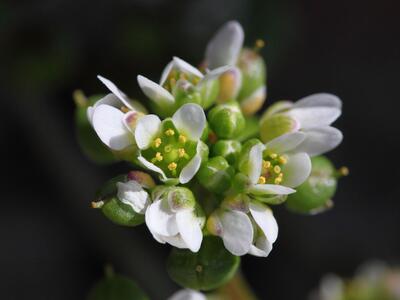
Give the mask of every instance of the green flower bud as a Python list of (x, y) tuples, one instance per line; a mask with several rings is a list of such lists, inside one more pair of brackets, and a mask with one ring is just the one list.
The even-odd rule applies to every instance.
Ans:
[(91, 290), (87, 299), (90, 300), (119, 300), (123, 299), (148, 300), (148, 296), (139, 288), (135, 282), (125, 277), (118, 275), (112, 275), (109, 277), (103, 279), (96, 284)]
[(233, 68), (231, 69), (220, 76), (219, 81), (220, 87), (217, 102), (218, 103), (222, 104), (233, 100), (237, 97), (242, 81), (242, 76), (240, 70), (237, 68)]
[(293, 211), (301, 213), (315, 213), (326, 209), (332, 206), (331, 198), (334, 196), (336, 190), (338, 173), (330, 160), (323, 156), (312, 157), (312, 170), (309, 178), (301, 185), (296, 188), (297, 192), (288, 196), (286, 203), (287, 208)]
[(242, 86), (238, 96), (238, 100), (245, 115), (251, 115), (258, 111), (262, 106), (266, 98), (266, 89), (265, 85), (266, 79), (266, 66), (263, 59), (256, 51), (249, 49), (243, 49), (239, 57), (237, 65), (241, 71), (242, 75)]
[(276, 114), (279, 113), (283, 112), (289, 109), (293, 106), (293, 102), (289, 101), (282, 100), (277, 102), (276, 102), (269, 106), (262, 115), (260, 122), (263, 122), (264, 118), (266, 118)]
[(196, 202), (193, 194), (192, 191), (187, 188), (183, 187), (177, 187), (173, 186), (168, 189), (166, 194), (169, 204), (172, 209), (177, 210), (187, 208), (191, 208), (195, 207)]
[(140, 171), (130, 171), (127, 175), (127, 179), (129, 180), (133, 180), (137, 182), (144, 187), (148, 189), (151, 189), (155, 187), (155, 183), (152, 177), (148, 174), (144, 172)]
[(202, 165), (196, 176), (200, 183), (208, 190), (215, 193), (220, 194), (226, 192), (230, 188), (232, 179), (234, 175), (234, 168), (229, 165), (225, 158), (221, 156), (210, 158), (207, 162)]
[(241, 143), (235, 140), (219, 140), (217, 143), (212, 146), (212, 156), (221, 156), (225, 158), (229, 164), (234, 165), (236, 164), (237, 158), (240, 153), (241, 149)]
[(294, 119), (289, 116), (282, 114), (276, 114), (262, 119), (260, 123), (260, 134), (261, 140), (265, 143), (271, 140), (284, 134), (296, 131), (300, 128), (299, 123)]
[(206, 291), (218, 288), (230, 280), (236, 272), (240, 263), (240, 257), (234, 256), (227, 251), (224, 246), (222, 241), (219, 237), (207, 236), (203, 240), (202, 245), (198, 253), (194, 253), (189, 250), (183, 249), (173, 248), (169, 256), (167, 263), (167, 270), (170, 277), (178, 284), (186, 288)]
[(210, 126), (219, 138), (228, 139), (233, 138), (237, 135), (244, 129), (245, 125), (245, 120), (243, 115), (240, 109), (236, 103), (219, 104), (211, 110), (208, 115), (209, 124)]
[(249, 178), (244, 174), (242, 173), (237, 173), (233, 179), (232, 184), (233, 189), (238, 193), (244, 192), (249, 186), (250, 184)]
[(252, 140), (248, 140), (242, 147), (241, 153), (240, 153), (238, 161), (238, 169), (242, 172), (248, 175), (250, 166), (249, 165), (250, 159), (249, 157), (251, 148), (255, 145), (257, 144), (261, 144), (261, 142), (257, 139), (250, 139)]

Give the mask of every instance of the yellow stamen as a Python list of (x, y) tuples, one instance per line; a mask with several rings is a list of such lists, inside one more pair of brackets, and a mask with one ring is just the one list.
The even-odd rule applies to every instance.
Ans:
[(257, 39), (255, 42), (255, 47), (254, 45), (255, 49), (253, 50), (257, 51), (261, 49), (265, 46), (265, 42), (261, 39)]
[(154, 140), (154, 144), (157, 149), (162, 143), (162, 142), (161, 138), (157, 138)]
[(281, 173), (277, 176), (280, 178), (284, 177), (283, 176), (283, 173)]
[(176, 83), (176, 79), (174, 78), (170, 78), (169, 83), (170, 83), (170, 87), (173, 88), (174, 87)]
[(174, 162), (173, 162), (168, 165), (168, 169), (171, 171), (175, 170), (177, 168), (177, 164)]
[(276, 179), (275, 177), (274, 183), (276, 184), (280, 184), (282, 182), (282, 178), (281, 177), (277, 177)]
[(187, 75), (184, 73), (180, 73), (179, 77), (181, 78), (179, 79), (186, 80), (187, 79)]
[(187, 139), (186, 136), (185, 136), (181, 134), (180, 136), (179, 134), (179, 142), (182, 143), (186, 143)]
[(271, 162), (269, 161), (267, 161), (263, 160), (263, 168), (267, 169), (271, 166)]
[(126, 113), (130, 111), (130, 109), (128, 107), (124, 106), (123, 106), (119, 109), (123, 112)]
[(185, 150), (186, 149), (180, 148), (178, 150), (178, 155), (180, 158), (184, 157), (186, 153)]
[(270, 153), (270, 157), (273, 159), (277, 158), (278, 155), (276, 153), (272, 153), (271, 155)]
[(266, 182), (266, 178), (264, 176), (260, 176), (258, 182), (260, 184), (265, 184)]
[(281, 170), (280, 166), (277, 165), (273, 167), (275, 168), (273, 169), (276, 174), (278, 174), (282, 171)]
[(161, 153), (159, 152), (157, 152), (155, 156), (155, 159), (158, 161), (162, 161), (163, 159), (163, 157)]
[(287, 158), (283, 156), (280, 156), (279, 158), (279, 162), (282, 164), (286, 164), (287, 162)]
[(169, 136), (173, 136), (175, 133), (173, 129), (169, 129), (165, 131), (165, 135)]
[(341, 167), (338, 171), (341, 176), (348, 176), (349, 174), (349, 169), (347, 167), (343, 166), (344, 167)]

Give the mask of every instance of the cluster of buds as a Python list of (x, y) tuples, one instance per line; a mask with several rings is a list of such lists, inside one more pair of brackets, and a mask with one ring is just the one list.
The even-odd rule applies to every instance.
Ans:
[[(263, 113), (261, 119), (253, 115), (263, 107), (266, 96), (266, 65), (258, 51), (264, 44), (258, 40), (254, 48), (243, 48), (244, 34), (241, 25), (234, 20), (224, 25), (210, 41), (206, 48), (204, 61), (199, 69), (176, 57), (163, 70), (159, 84), (141, 75), (136, 78), (143, 94), (149, 98), (147, 110), (138, 102), (130, 99), (109, 80), (102, 77), (98, 77), (111, 92), (93, 103), (81, 105), (87, 111), (87, 120), (100, 140), (116, 158), (129, 161), (138, 169), (109, 182), (92, 205), (101, 209), (108, 218), (120, 225), (135, 226), (144, 222), (155, 240), (194, 253), (201, 251), (205, 238), (213, 238), (208, 244), (222, 243), (224, 250), (236, 256), (248, 254), (265, 257), (269, 254), (278, 235), (278, 225), (270, 206), (287, 202), (287, 207), (292, 210), (305, 213), (314, 213), (327, 207), (335, 190), (338, 173), (331, 165), (321, 164), (318, 159), (327, 160), (317, 156), (334, 148), (342, 141), (342, 133), (330, 125), (341, 115), (341, 101), (334, 95), (321, 93), (306, 97), (296, 102), (284, 101), (276, 102)], [(204, 289), (208, 287), (186, 284), (188, 288)], [(302, 197), (296, 197), (296, 188), (302, 189)], [(311, 192), (311, 201), (306, 200)]]

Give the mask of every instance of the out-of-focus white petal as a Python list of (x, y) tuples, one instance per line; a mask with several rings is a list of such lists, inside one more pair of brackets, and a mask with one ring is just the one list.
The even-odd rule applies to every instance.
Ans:
[(246, 254), (249, 250), (252, 243), (253, 237), (253, 228), (251, 222), (249, 218), (245, 213), (238, 211), (226, 211), (220, 214), (220, 219), (223, 229), (222, 233), (222, 237), (225, 248), (233, 254), (239, 256)]
[(317, 93), (303, 98), (299, 100), (294, 103), (293, 108), (310, 107), (335, 107), (339, 109), (341, 109), (342, 105), (342, 103), (340, 99), (336, 96), (332, 94), (326, 93)]
[(262, 167), (262, 153), (265, 147), (261, 144), (256, 144), (251, 148), (249, 152), (248, 171), (248, 176), (252, 184), (256, 184), (258, 181), (261, 173)]
[(133, 143), (133, 139), (131, 134), (126, 128), (123, 122), (124, 114), (120, 110), (113, 107), (109, 105), (99, 105), (94, 111), (92, 120), (94, 129), (101, 140), (105, 144), (109, 147), (114, 150), (121, 150), (125, 148)]
[(186, 135), (190, 140), (197, 141), (199, 140), (202, 134), (206, 124), (206, 118), (203, 109), (197, 104), (189, 103), (184, 105), (176, 111), (172, 117), (173, 122), (178, 131)]
[(282, 154), (290, 151), (297, 147), (301, 142), (303, 142), (307, 135), (301, 132), (291, 132), (293, 133), (288, 133), (280, 136), (266, 143), (265, 148), (274, 152)]
[(150, 114), (151, 115), (146, 115), (144, 116), (138, 121), (135, 132), (135, 139), (137, 144), (140, 149), (145, 149), (149, 147), (155, 135), (159, 132), (161, 121), (158, 116)]
[(294, 108), (288, 111), (287, 114), (295, 119), (300, 122), (302, 128), (311, 128), (330, 125), (332, 123), (341, 115), (341, 109), (334, 107), (302, 107), (300, 108)]
[(142, 156), (140, 155), (138, 158), (138, 160), (142, 165), (148, 169), (157, 173), (161, 175), (161, 180), (165, 181), (168, 180), (168, 179), (163, 171), (158, 167), (152, 163), (150, 162)]
[(178, 235), (170, 236), (163, 236), (163, 240), (173, 246), (180, 249), (187, 249), (188, 247), (184, 240), (182, 238), (180, 234), (176, 234)]
[(199, 84), (203, 83), (201, 82), (207, 82), (205, 81), (216, 79), (224, 73), (229, 71), (233, 69), (237, 69), (237, 68), (230, 66), (221, 66), (206, 73), (206, 74), (202, 80)]
[(197, 291), (188, 289), (184, 289), (176, 292), (167, 300), (205, 300), (207, 299), (205, 295)]
[(156, 83), (150, 80), (143, 76), (139, 75), (138, 75), (137, 79), (140, 87), (145, 95), (157, 104), (160, 105), (169, 105), (174, 104), (175, 100), (172, 94), (164, 88)]
[(122, 105), (121, 101), (113, 94), (111, 93), (105, 96), (97, 101), (96, 101), (94, 105), (87, 108), (87, 116), (90, 123), (92, 124), (93, 113), (96, 108), (100, 105), (109, 105), (118, 108), (120, 107), (117, 107)]
[(145, 216), (146, 225), (149, 227), (150, 231), (158, 234), (164, 236), (173, 236), (178, 234), (178, 229), (175, 218), (175, 214), (171, 212), (165, 202), (161, 200), (159, 200), (152, 203), (147, 209)]
[(267, 257), (272, 250), (273, 246), (273, 244), (267, 240), (267, 239), (264, 234), (260, 234), (256, 239), (254, 243), (254, 245), (252, 245), (248, 253), (255, 256), (262, 257)]
[(130, 206), (131, 206), (134, 211), (141, 214), (144, 214), (146, 209), (150, 203), (150, 199), (148, 194), (142, 187), (138, 182), (131, 180), (125, 183), (121, 182), (117, 182), (117, 190), (118, 188), (117, 196), (121, 202)]
[(213, 69), (225, 65), (235, 65), (237, 61), (238, 57), (243, 45), (244, 35), (243, 29), (240, 24), (236, 21), (229, 21), (221, 27), (208, 43), (205, 54), (209, 69)]
[(173, 57), (174, 67), (185, 73), (189, 73), (191, 75), (199, 77), (199, 78), (203, 78), (203, 74), (196, 68), (191, 65), (185, 61), (177, 57)]
[(282, 166), (282, 171), (284, 175), (283, 178), (282, 185), (294, 188), (298, 186), (304, 182), (309, 176), (311, 172), (311, 166), (312, 168), (311, 161), (309, 155), (303, 152), (290, 155), (286, 164)]
[(249, 192), (254, 194), (257, 195), (264, 195), (262, 194), (269, 195), (285, 195), (297, 192), (293, 189), (285, 186), (272, 184), (256, 184), (249, 189)]
[(311, 128), (304, 130), (306, 137), (304, 141), (296, 148), (296, 151), (301, 152), (305, 152), (312, 156), (320, 155), (333, 149), (340, 144), (343, 138), (341, 131), (333, 127), (325, 126), (326, 127)]
[(198, 171), (200, 167), (201, 163), (201, 157), (199, 153), (197, 153), (181, 171), (180, 175), (179, 176), (179, 182), (182, 184), (184, 184), (190, 181)]
[(270, 243), (274, 243), (276, 241), (278, 234), (278, 225), (274, 217), (271, 209), (267, 206), (263, 204), (253, 201), (251, 201), (249, 205), (249, 210), (257, 225), (259, 226)]
[(118, 88), (114, 83), (107, 79), (99, 75), (97, 77), (113, 94), (121, 100), (124, 105), (133, 110), (134, 109), (131, 104), (127, 96), (120, 90)]
[(172, 70), (174, 66), (174, 61), (172, 61), (167, 64), (167, 65), (164, 69), (161, 76), (159, 85), (162, 86), (163, 86), (165, 82), (168, 77), (168, 76)]
[(199, 223), (194, 215), (193, 211), (186, 209), (176, 213), (176, 221), (180, 235), (186, 244), (189, 249), (193, 252), (197, 252), (200, 248), (203, 236)]

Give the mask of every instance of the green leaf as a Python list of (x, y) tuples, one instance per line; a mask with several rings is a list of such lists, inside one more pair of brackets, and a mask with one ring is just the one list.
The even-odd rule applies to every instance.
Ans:
[(115, 275), (112, 277), (103, 279), (94, 286), (90, 292), (87, 300), (149, 300), (148, 296), (141, 290), (135, 282), (125, 277), (119, 275)]
[(234, 256), (226, 250), (221, 239), (213, 236), (205, 236), (201, 248), (198, 253), (194, 253), (189, 250), (183, 249), (173, 248), (169, 256), (167, 263), (167, 269), (168, 273), (173, 280), (180, 285), (186, 288), (208, 291), (219, 287), (226, 283), (233, 277), (237, 270), (240, 263), (240, 257)]

